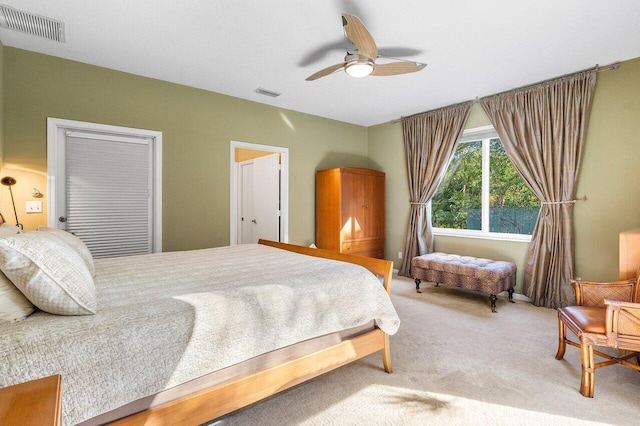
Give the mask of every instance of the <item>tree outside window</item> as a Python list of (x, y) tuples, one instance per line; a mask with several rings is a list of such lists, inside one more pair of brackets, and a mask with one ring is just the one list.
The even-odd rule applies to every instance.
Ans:
[(431, 202), (432, 216), (432, 223), (437, 232), (459, 234), (475, 234), (492, 236), (507, 235), (531, 235), (539, 212), (540, 202), (514, 168), (494, 130), (484, 128), (479, 131), (466, 132), (462, 140), (458, 143), (443, 180)]

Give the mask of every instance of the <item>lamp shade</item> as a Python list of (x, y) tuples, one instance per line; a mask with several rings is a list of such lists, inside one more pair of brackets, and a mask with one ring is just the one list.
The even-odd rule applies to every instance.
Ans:
[(16, 179), (13, 178), (13, 177), (7, 176), (0, 179), (0, 183), (5, 186), (8, 186), (9, 188), (12, 203), (17, 226), (22, 229), (22, 225), (19, 222), (17, 212), (13, 195), (11, 187), (17, 183)]
[(18, 182), (12, 177), (8, 176), (1, 178), (0, 182), (2, 185), (9, 186), (9, 187), (14, 185)]

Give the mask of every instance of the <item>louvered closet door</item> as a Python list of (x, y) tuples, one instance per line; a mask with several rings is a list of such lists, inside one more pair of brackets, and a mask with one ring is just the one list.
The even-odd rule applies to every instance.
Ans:
[(66, 230), (78, 236), (90, 249), (94, 257), (112, 257), (152, 253), (152, 162), (151, 141), (146, 139), (128, 138), (71, 132), (66, 136)]

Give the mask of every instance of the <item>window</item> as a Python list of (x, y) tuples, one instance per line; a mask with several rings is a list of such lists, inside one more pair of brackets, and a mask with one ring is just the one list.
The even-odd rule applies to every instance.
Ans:
[(540, 202), (517, 172), (507, 156), (504, 147), (492, 126), (466, 130), (457, 146), (441, 184), (431, 202), (432, 220), (435, 233), (440, 234), (487, 237), (520, 240), (528, 240), (533, 231), (539, 212)]

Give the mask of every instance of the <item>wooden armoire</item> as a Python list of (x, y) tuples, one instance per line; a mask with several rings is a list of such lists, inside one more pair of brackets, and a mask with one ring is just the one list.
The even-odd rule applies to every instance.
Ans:
[(385, 173), (378, 171), (364, 168), (342, 167), (318, 171), (316, 175), (316, 245), (320, 248), (340, 252), (370, 257), (385, 258)]

